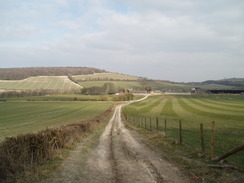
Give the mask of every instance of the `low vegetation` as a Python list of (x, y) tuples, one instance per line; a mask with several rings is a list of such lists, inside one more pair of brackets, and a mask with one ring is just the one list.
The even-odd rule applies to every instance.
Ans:
[[(152, 128), (156, 130), (156, 119), (158, 119), (160, 131), (164, 131), (165, 125), (165, 119), (167, 122), (167, 136), (175, 138), (178, 142), (179, 136), (179, 122), (181, 119), (183, 131), (183, 143), (199, 150), (201, 149), (200, 136), (200, 123), (202, 123), (204, 127), (205, 140), (206, 146), (206, 152), (210, 154), (210, 141), (212, 121), (215, 121), (216, 127), (216, 134), (215, 141), (216, 139), (215, 156), (220, 155), (244, 143), (243, 138), (244, 140), (244, 95), (220, 95), (198, 96), (174, 96), (162, 95), (160, 96), (154, 96), (150, 97), (146, 100), (129, 105), (124, 108), (124, 112), (128, 115), (129, 120), (136, 124), (142, 125), (144, 127), (149, 129), (149, 122), (152, 121)], [(235, 155), (235, 156), (228, 158), (228, 161), (237, 165), (244, 169), (244, 159), (241, 152)]]
[(183, 145), (177, 145), (174, 138), (167, 138), (160, 132), (147, 130), (141, 127), (130, 122), (126, 122), (126, 127), (135, 131), (140, 134), (141, 141), (146, 144), (153, 149), (161, 153), (163, 152), (164, 156), (169, 162), (174, 164), (185, 172), (189, 177), (193, 183), (213, 183), (217, 182), (226, 183), (241, 183), (244, 179), (244, 175), (241, 171), (229, 168), (216, 168), (208, 167), (209, 164), (213, 164), (208, 157), (203, 156), (197, 151), (193, 149), (189, 146)]
[[(11, 137), (7, 138), (2, 142), (0, 144), (0, 182), (18, 182), (19, 177), (25, 177), (25, 174), (30, 176), (33, 175), (38, 168), (37, 167), (60, 154), (63, 149), (69, 147), (78, 140), (87, 132), (94, 129), (97, 125), (105, 120), (110, 115), (112, 111), (112, 106), (102, 114), (93, 119), (67, 125), (56, 128), (53, 128), (40, 131), (37, 133), (30, 133), (23, 135), (19, 135), (16, 137)], [(29, 182), (28, 178), (27, 180), (23, 182)], [(22, 181), (25, 178), (21, 178)]]
[(17, 99), (13, 99), (6, 102), (0, 103), (0, 142), (6, 137), (13, 136), (26, 133), (34, 132), (48, 128), (56, 127), (94, 118), (98, 116), (108, 109), (114, 102), (97, 102), (81, 101), (83, 102), (75, 101), (41, 101), (29, 101)]
[[(131, 93), (136, 92), (149, 92), (157, 90), (164, 92), (189, 92), (194, 87), (198, 87), (202, 89), (224, 89), (243, 88), (243, 79), (231, 79), (215, 81), (209, 81), (198, 83), (176, 83), (167, 81), (151, 80), (144, 78), (113, 73), (109, 73), (103, 70), (92, 68), (79, 68), (73, 67), (67, 68), (58, 67), (54, 68), (26, 68), (0, 69), (0, 177), (7, 177), (23, 170), (44, 162), (55, 154), (63, 147), (67, 147), (75, 141), (86, 131), (90, 129), (91, 125), (101, 122), (104, 118), (100, 118), (102, 114), (111, 112), (111, 107), (115, 101), (124, 101), (141, 98)], [(197, 95), (193, 96), (177, 95), (160, 95), (158, 96), (152, 96), (145, 100), (126, 106), (123, 110), (131, 124), (135, 124), (150, 130), (158, 130), (165, 136), (169, 137), (170, 145), (179, 143), (178, 137), (179, 133), (179, 121), (181, 121), (183, 126), (183, 144), (188, 148), (193, 148), (196, 152), (200, 152), (199, 137), (199, 124), (202, 123), (204, 128), (206, 151), (201, 156), (208, 156), (210, 149), (211, 123), (214, 120), (216, 124), (216, 148), (215, 155), (219, 155), (239, 145), (244, 143), (244, 95)], [(230, 157), (227, 161), (236, 165), (244, 171), (244, 163), (243, 152), (235, 154), (234, 158)], [(164, 130), (167, 123), (167, 134)], [(157, 122), (160, 122), (157, 129)], [(149, 129), (149, 121), (151, 126)]]

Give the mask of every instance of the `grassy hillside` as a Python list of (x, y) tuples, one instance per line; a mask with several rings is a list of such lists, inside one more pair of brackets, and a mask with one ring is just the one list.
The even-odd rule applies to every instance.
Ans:
[(199, 87), (203, 89), (244, 89), (244, 78), (229, 78), (231, 79), (214, 80), (210, 80), (202, 82), (190, 83), (185, 83), (188, 85), (192, 87)]
[(104, 84), (109, 82), (114, 84), (116, 86), (120, 88), (127, 88), (140, 89), (142, 88), (142, 84), (141, 86), (140, 82), (132, 81), (87, 81), (85, 82), (79, 82), (79, 84), (83, 87), (90, 88), (88, 87), (98, 86), (100, 87), (104, 85)]
[(72, 75), (91, 74), (95, 73), (106, 72), (103, 70), (94, 68), (80, 67), (31, 67), (29, 68), (0, 68), (0, 80), (18, 80), (25, 79), (29, 77), (36, 76), (65, 76)]
[(179, 84), (171, 82), (162, 81), (158, 80), (149, 80), (145, 82), (154, 89), (159, 90), (166, 90), (170, 89), (181, 90), (187, 90), (191, 88), (191, 87), (184, 84)]
[(14, 136), (20, 134), (42, 130), (47, 128), (60, 126), (94, 118), (99, 115), (105, 111), (111, 106), (113, 102), (67, 102), (61, 101), (43, 102), (35, 102), (25, 101), (16, 101), (6, 102), (0, 103), (0, 142), (5, 137), (10, 136)]
[[(117, 77), (117, 80), (121, 80), (119, 81), (107, 80), (107, 78), (104, 82), (100, 77), (100, 80), (92, 81), (87, 81), (79, 82), (80, 85), (87, 88), (95, 86), (99, 86), (100, 87), (104, 85), (104, 83), (110, 82), (111, 83), (112, 83), (120, 88), (130, 88), (136, 90), (144, 90), (145, 86), (149, 86), (154, 90), (163, 90), (161, 91), (168, 90), (182, 90), (186, 91), (190, 90), (191, 86), (170, 82), (150, 80), (144, 80), (142, 79), (138, 80), (134, 80), (126, 81), (126, 79), (121, 78)], [(99, 74), (94, 74), (97, 75), (101, 75)]]
[(72, 76), (75, 80), (80, 81), (100, 81), (104, 80), (108, 81), (121, 80), (119, 81), (127, 80), (136, 81), (141, 79), (141, 78), (134, 76), (127, 75), (123, 74), (113, 73), (93, 73), (95, 74), (81, 75), (74, 75)]
[(23, 80), (15, 80), (11, 81), (7, 80), (0, 80), (0, 89), (9, 90), (38, 90), (42, 89), (49, 90), (78, 90), (82, 87), (77, 84), (76, 84), (70, 80), (67, 76), (39, 76), (35, 77), (31, 77)]
[[(191, 83), (176, 83), (167, 81), (155, 80), (148, 80), (141, 77), (132, 76), (123, 74), (107, 72), (103, 70), (93, 68), (79, 67), (41, 67), (34, 68), (20, 68), (0, 69), (0, 89), (17, 90), (34, 90), (38, 89), (55, 90), (73, 90), (79, 87), (73, 83), (71, 84), (64, 76), (68, 76), (70, 80), (79, 84), (84, 87), (90, 87), (97, 86), (101, 87), (105, 82), (112, 82), (117, 86), (121, 88), (131, 88), (135, 90), (143, 90), (147, 86), (151, 87), (153, 90), (172, 91), (180, 91), (182, 92), (191, 90), (191, 88), (198, 87), (202, 89), (223, 89), (244, 88), (244, 79), (240, 78), (236, 78), (220, 80), (211, 80), (203, 82)], [(53, 77), (55, 76), (63, 76), (63, 78), (59, 77)], [(11, 80), (11, 82), (7, 82), (6, 80)]]
[(228, 78), (230, 79), (215, 80), (209, 80), (202, 83), (206, 84), (217, 84), (229, 86), (236, 87), (244, 87), (244, 78)]

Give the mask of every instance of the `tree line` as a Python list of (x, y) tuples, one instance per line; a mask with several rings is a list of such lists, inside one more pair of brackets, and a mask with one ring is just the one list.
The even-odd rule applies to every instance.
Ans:
[(102, 100), (107, 100), (106, 97), (106, 95), (112, 95), (118, 93), (119, 93), (119, 95), (115, 95), (113, 98), (114, 101), (124, 101), (133, 100), (134, 96), (130, 91), (129, 89), (124, 89), (120, 88), (113, 83), (109, 82), (107, 83), (106, 83), (102, 86), (101, 87), (97, 86), (90, 87), (88, 88), (83, 88), (81, 92), (81, 93), (87, 95), (105, 95), (102, 98)]
[(94, 68), (82, 67), (28, 67), (26, 68), (0, 68), (0, 80), (18, 80), (25, 79), (32, 76), (60, 76), (79, 75), (85, 75), (97, 73), (102, 73), (107, 71), (99, 69)]
[(109, 82), (107, 83), (106, 83), (102, 86), (101, 87), (97, 86), (95, 86), (87, 88), (83, 88), (81, 92), (82, 94), (91, 95), (97, 95), (112, 94), (118, 93), (120, 90), (120, 88), (114, 84)]

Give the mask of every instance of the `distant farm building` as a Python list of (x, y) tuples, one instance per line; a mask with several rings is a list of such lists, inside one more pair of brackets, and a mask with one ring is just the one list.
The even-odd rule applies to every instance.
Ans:
[(193, 94), (197, 94), (201, 93), (201, 88), (197, 87), (193, 88), (191, 90), (192, 95)]

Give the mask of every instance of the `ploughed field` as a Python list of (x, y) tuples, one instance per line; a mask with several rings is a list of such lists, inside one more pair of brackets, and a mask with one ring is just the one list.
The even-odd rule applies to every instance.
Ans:
[(35, 77), (30, 77), (26, 79), (22, 80), (0, 80), (0, 89), (7, 90), (39, 90), (43, 89), (48, 90), (77, 90), (81, 89), (81, 86), (73, 82), (66, 76), (37, 76)]
[[(185, 144), (196, 149), (201, 150), (200, 133), (200, 123), (202, 123), (204, 128), (205, 151), (208, 155), (210, 153), (211, 133), (212, 121), (215, 121), (215, 156), (220, 155), (244, 143), (244, 95), (213, 95), (197, 96), (162, 95), (154, 96), (149, 97), (145, 100), (135, 103), (130, 104), (124, 108), (124, 113), (128, 114), (128, 119), (133, 123), (141, 126), (150, 130), (150, 122), (152, 129), (156, 130), (156, 118), (158, 118), (159, 130), (164, 133), (165, 131), (165, 122), (167, 126), (166, 129), (167, 136), (179, 141), (179, 121), (182, 121), (182, 128), (183, 144)], [(236, 154), (226, 159), (227, 160), (238, 165), (244, 170), (244, 160), (243, 151), (241, 151)]]
[(73, 123), (80, 122), (84, 120), (95, 118), (107, 110), (111, 106), (113, 102), (102, 102), (80, 101), (37, 101), (15, 100), (9, 100), (6, 102), (0, 102), (0, 142), (6, 137), (13, 136), (26, 133), (39, 131), (47, 128), (56, 127)]

